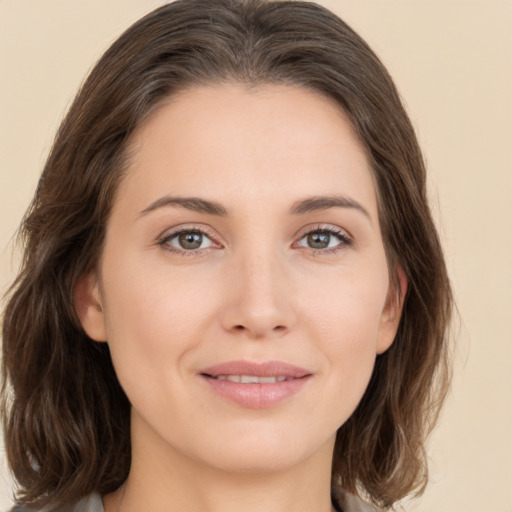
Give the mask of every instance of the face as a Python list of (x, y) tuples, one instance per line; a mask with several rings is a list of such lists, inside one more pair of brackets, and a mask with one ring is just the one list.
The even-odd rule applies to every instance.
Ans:
[(390, 288), (389, 273), (379, 226), (375, 189), (365, 152), (342, 111), (331, 100), (294, 86), (267, 86), (249, 90), (237, 85), (192, 88), (168, 100), (140, 126), (131, 143), (131, 163), (118, 191), (109, 222), (99, 269), (81, 281), (75, 292), (78, 313), (89, 336), (109, 344), (117, 375), (132, 405), (132, 440), (136, 453), (173, 453), (209, 466), (234, 471), (264, 471), (290, 467), (319, 454), (330, 458), (337, 429), (350, 417), (365, 391), (377, 355), (388, 348), (394, 337), (400, 315), (396, 291)]

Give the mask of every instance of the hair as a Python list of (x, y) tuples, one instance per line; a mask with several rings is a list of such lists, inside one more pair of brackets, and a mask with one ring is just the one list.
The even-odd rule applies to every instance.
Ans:
[(371, 381), (358, 407), (337, 433), (332, 471), (332, 486), (362, 496), (385, 509), (408, 494), (422, 492), (428, 478), (424, 442), (435, 422), (448, 387), (450, 373), (448, 340), (452, 295), (440, 243), (427, 202), (425, 165), (415, 134), (389, 73), (365, 42), (337, 16), (317, 4), (298, 1), (237, 0), (179, 0), (159, 8), (135, 23), (106, 51), (83, 84), (60, 127), (19, 234), (24, 250), (21, 269), (8, 294), (3, 322), (3, 423), (8, 461), (18, 484), (17, 503), (41, 506), (72, 503), (90, 492), (111, 493), (126, 480), (130, 465), (130, 404), (116, 378), (107, 344), (93, 342), (83, 331), (74, 309), (73, 291), (78, 279), (96, 267), (102, 248), (107, 222), (117, 189), (129, 162), (127, 147), (131, 135), (146, 117), (172, 95), (191, 86), (233, 83), (249, 86), (279, 84), (300, 86), (333, 99), (346, 113), (367, 152), (376, 187), (382, 235), (392, 279), (400, 265), (409, 281), (401, 321), (392, 347), (377, 358)]

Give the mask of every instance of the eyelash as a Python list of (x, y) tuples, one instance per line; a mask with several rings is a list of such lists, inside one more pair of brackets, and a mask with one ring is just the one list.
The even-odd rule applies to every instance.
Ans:
[[(300, 246), (313, 251), (313, 255), (317, 256), (329, 254), (335, 254), (345, 248), (353, 245), (353, 239), (346, 231), (338, 227), (322, 225), (318, 225), (312, 229), (308, 229), (300, 234), (300, 237), (298, 241), (300, 241), (309, 235), (316, 233), (323, 234), (327, 234), (333, 236), (339, 240), (339, 243), (333, 247), (328, 248), (316, 249), (309, 247)], [(299, 242), (295, 242), (294, 245), (298, 243)]]
[[(209, 251), (212, 247), (217, 248), (223, 247), (214, 241), (213, 237), (203, 228), (192, 226), (185, 227), (164, 235), (158, 239), (157, 244), (169, 252), (183, 256), (197, 256), (202, 255), (205, 251)], [(332, 226), (319, 225), (312, 229), (308, 229), (300, 234), (299, 239), (292, 246), (302, 247), (313, 251), (313, 255), (317, 255), (334, 254), (346, 247), (353, 246), (353, 238), (343, 230)], [(169, 242), (183, 233), (198, 234), (209, 239), (212, 245), (208, 247), (186, 250), (170, 245)], [(309, 247), (296, 245), (307, 236), (315, 233), (331, 235), (337, 238), (339, 242), (335, 247), (316, 249)]]
[[(157, 244), (163, 248), (163, 249), (175, 254), (182, 256), (197, 256), (201, 255), (212, 247), (220, 248), (222, 246), (214, 241), (212, 236), (203, 228), (193, 226), (185, 227), (164, 235), (158, 239)], [(212, 245), (206, 248), (189, 250), (183, 249), (170, 245), (169, 241), (184, 233), (199, 234), (208, 239)]]

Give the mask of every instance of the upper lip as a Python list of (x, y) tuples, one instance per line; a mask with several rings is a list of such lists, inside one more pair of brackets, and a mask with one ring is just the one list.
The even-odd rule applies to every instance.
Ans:
[(241, 360), (226, 362), (202, 369), (199, 374), (215, 377), (222, 375), (240, 375), (264, 377), (280, 376), (284, 376), (288, 378), (301, 378), (312, 374), (312, 372), (300, 367), (280, 361), (253, 362)]

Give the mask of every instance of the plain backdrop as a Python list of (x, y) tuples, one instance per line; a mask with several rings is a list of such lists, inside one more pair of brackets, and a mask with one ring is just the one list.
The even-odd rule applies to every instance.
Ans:
[[(337, 12), (369, 42), (393, 75), (416, 128), (428, 162), (430, 198), (442, 237), (460, 313), (454, 348), (455, 379), (439, 425), (429, 443), (431, 482), (423, 498), (404, 504), (405, 510), (419, 512), (512, 512), (512, 167), (511, 163), (512, 127), (512, 2), (495, 0), (325, 0), (320, 2)], [(0, 0), (0, 292), (4, 293), (18, 266), (18, 254), (13, 252), (12, 237), (34, 191), (39, 174), (58, 124), (88, 70), (112, 41), (133, 21), (164, 2), (153, 0)], [(0, 510), (11, 504), (12, 484), (5, 466), (5, 456), (0, 449)]]

